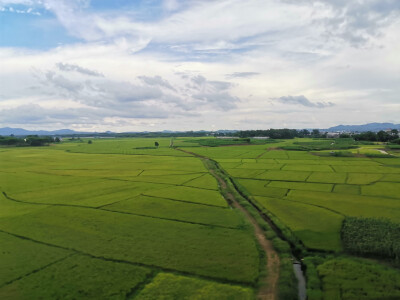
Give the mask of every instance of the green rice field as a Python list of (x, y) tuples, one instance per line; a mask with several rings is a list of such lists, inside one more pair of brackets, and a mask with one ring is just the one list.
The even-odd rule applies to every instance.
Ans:
[[(250, 143), (246, 145), (220, 145), (209, 138), (203, 141), (198, 138), (175, 138), (175, 149), (170, 147), (170, 138), (94, 139), (92, 144), (83, 141), (69, 141), (47, 147), (0, 148), (0, 299), (255, 299), (263, 273), (261, 267), (265, 261), (250, 224), (245, 215), (226, 201), (214, 177), (198, 155), (214, 160), (233, 182), (236, 189), (277, 227), (280, 235), (300, 251), (303, 258), (311, 257), (307, 273), (309, 299), (394, 299), (398, 298), (400, 271), (394, 267), (396, 256), (357, 258), (364, 253), (350, 250), (372, 245), (367, 237), (359, 244), (354, 240), (343, 242), (342, 236), (355, 236), (359, 226), (370, 220), (382, 220), (394, 228), (400, 224), (400, 158), (389, 154), (385, 157), (370, 157), (366, 156), (380, 145), (350, 148), (354, 156), (337, 156), (322, 148), (314, 147), (312, 138), (300, 143), (296, 140), (279, 140), (269, 143)], [(381, 253), (398, 253), (389, 245)], [(353, 220), (350, 232), (342, 225)], [(156, 139), (160, 146), (153, 147)], [(366, 286), (372, 280), (374, 285)], [(375, 276), (364, 275), (372, 272)]]

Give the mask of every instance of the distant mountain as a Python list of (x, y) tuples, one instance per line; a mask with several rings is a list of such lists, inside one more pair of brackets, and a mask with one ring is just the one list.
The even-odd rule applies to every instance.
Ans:
[(392, 129), (396, 129), (400, 130), (400, 124), (386, 123), (368, 123), (370, 124), (358, 125), (340, 125), (328, 128), (327, 131), (332, 132), (339, 132), (343, 131), (354, 132), (359, 132), (372, 131), (374, 132), (382, 130)]
[(0, 128), (0, 135), (8, 136), (12, 134), (16, 136), (37, 135), (67, 135), (78, 134), (82, 134), (85, 132), (78, 132), (73, 130), (67, 129), (63, 129), (51, 131), (46, 131), (42, 130), (36, 131), (27, 130), (20, 128), (14, 128), (7, 127), (3, 128)]

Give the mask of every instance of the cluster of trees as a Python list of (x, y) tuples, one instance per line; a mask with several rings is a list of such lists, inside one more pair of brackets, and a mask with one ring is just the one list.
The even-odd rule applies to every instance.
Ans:
[(54, 139), (53, 137), (42, 137), (35, 135), (29, 135), (28, 137), (22, 138), (11, 136), (0, 136), (0, 145), (7, 146), (43, 146), (48, 145), (55, 142), (57, 143), (61, 141), (58, 137)]
[(394, 259), (399, 263), (400, 261), (400, 225), (396, 224), (384, 219), (361, 218), (347, 217), (343, 223), (342, 232), (342, 240), (344, 249), (349, 252), (359, 255), (370, 256), (376, 256)]
[(310, 132), (309, 130), (305, 129), (301, 130), (291, 129), (269, 129), (267, 130), (257, 130), (237, 131), (234, 135), (242, 138), (262, 136), (265, 137), (269, 137), (273, 139), (292, 139), (298, 137), (300, 138), (305, 137), (310, 137), (317, 138), (326, 137), (326, 134), (321, 134), (319, 130), (315, 129)]
[[(397, 129), (394, 129), (390, 131), (392, 132), (380, 131), (376, 133), (370, 131), (352, 135), (353, 138), (358, 141), (362, 141), (383, 142), (391, 142), (400, 143), (399, 137), (399, 133)], [(340, 137), (344, 137), (343, 133)], [(345, 135), (348, 136), (350, 135)]]

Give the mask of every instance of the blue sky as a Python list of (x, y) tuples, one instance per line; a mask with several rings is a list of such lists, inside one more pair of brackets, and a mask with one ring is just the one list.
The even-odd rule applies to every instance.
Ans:
[(321, 128), (341, 124), (358, 124), (370, 122), (399, 122), (400, 104), (400, 57), (400, 2), (396, 0), (247, 0), (134, 0), (0, 0), (0, 126), (24, 127), (29, 129), (70, 128), (78, 130), (103, 130), (124, 131), (178, 129), (191, 130), (275, 128)]

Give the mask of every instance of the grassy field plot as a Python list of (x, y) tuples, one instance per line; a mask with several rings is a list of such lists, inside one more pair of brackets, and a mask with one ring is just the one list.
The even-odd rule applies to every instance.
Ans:
[(377, 174), (371, 173), (349, 173), (348, 175), (347, 184), (369, 184), (380, 180), (383, 176), (383, 174), (381, 174), (375, 173)]
[(124, 214), (93, 209), (64, 207), (52, 207), (26, 215), (22, 218), (17, 217), (0, 219), (0, 230), (27, 237), (38, 241), (76, 250), (99, 257), (121, 260), (201, 275), (213, 278), (217, 278), (240, 282), (254, 282), (258, 275), (259, 256), (253, 236), (248, 230), (239, 230), (198, 225)]
[(294, 182), (276, 181), (272, 181), (266, 186), (269, 187), (273, 187), (289, 189), (302, 190), (311, 191), (315, 191), (330, 192), (334, 186), (331, 184), (309, 183), (301, 182)]
[(239, 166), (235, 168), (246, 169), (253, 169), (270, 170), (277, 170), (281, 169), (283, 165), (275, 163), (273, 164), (255, 163), (244, 163)]
[(127, 264), (111, 262), (79, 255), (74, 255), (67, 258), (29, 275), (1, 288), (0, 289), (0, 299), (116, 299), (126, 299), (127, 295), (139, 284), (145, 280), (150, 273), (148, 269)]
[(299, 164), (286, 164), (282, 169), (282, 170), (287, 171), (310, 171), (329, 172), (333, 172), (332, 168), (328, 165), (317, 165)]
[(251, 179), (254, 178), (262, 173), (264, 173), (265, 170), (261, 169), (241, 169), (238, 168), (234, 169), (224, 169), (232, 176), (238, 178), (247, 178)]
[(218, 190), (218, 184), (215, 178), (210, 174), (205, 174), (200, 177), (198, 177), (185, 183), (184, 184), (184, 185), (192, 187), (196, 187), (205, 189)]
[(302, 240), (306, 247), (314, 249), (337, 251), (341, 250), (340, 231), (343, 218), (341, 215), (332, 212), (315, 206), (278, 199), (259, 197), (254, 197), (258, 202), (269, 211), (290, 228), (295, 235)]
[(251, 289), (233, 285), (222, 284), (204, 280), (164, 273), (159, 273), (152, 282), (145, 286), (145, 287), (136, 298), (140, 300), (165, 299), (190, 299), (207, 300), (211, 299), (218, 300), (249, 300), (254, 299), (254, 295)]
[(323, 172), (314, 172), (307, 178), (307, 182), (326, 183), (346, 183), (347, 175), (347, 173), (341, 173)]
[[(0, 276), (0, 289), (9, 282), (13, 282), (19, 278), (31, 273), (68, 256), (72, 253), (69, 251), (40, 244), (35, 243), (30, 241), (18, 238), (0, 231), (0, 243), (1, 247), (0, 256), (0, 263), (1, 267)], [(1, 297), (1, 291), (0, 294), (0, 299), (8, 299)]]
[(262, 180), (239, 179), (238, 178), (238, 183), (242, 186), (249, 192), (253, 195), (264, 196), (279, 198), (283, 197), (287, 194), (288, 190), (287, 188), (283, 188), (269, 187), (266, 185), (270, 182)]
[(323, 295), (323, 299), (332, 300), (336, 299), (345, 300), (400, 299), (400, 274), (399, 270), (389, 268), (366, 260), (345, 258), (332, 259), (318, 266), (318, 273), (322, 279)]
[(338, 193), (353, 195), (357, 195), (361, 194), (361, 187), (358, 185), (339, 184), (336, 184), (334, 187), (333, 192)]
[(375, 174), (377, 173), (379, 174), (384, 173), (382, 174), (389, 173), (400, 173), (400, 168), (393, 168), (382, 166), (332, 166), (336, 172), (360, 173), (371, 173)]
[(310, 204), (321, 206), (345, 215), (350, 216), (367, 217), (386, 218), (396, 222), (400, 222), (400, 203), (398, 200), (394, 199), (374, 197), (346, 194), (331, 193), (302, 191), (298, 190), (289, 191), (288, 199)]
[(228, 207), (227, 203), (220, 193), (218, 191), (208, 190), (196, 188), (181, 186), (174, 186), (156, 190), (149, 190), (143, 193), (144, 195), (177, 200), (213, 206)]
[(393, 198), (400, 198), (400, 183), (388, 182), (377, 182), (370, 185), (361, 187), (361, 192), (363, 195), (380, 196), (388, 197)]
[(297, 171), (277, 171), (271, 170), (263, 173), (257, 176), (256, 177), (256, 178), (268, 180), (273, 180), (292, 181), (304, 181), (310, 176), (311, 172)]
[(63, 185), (41, 190), (19, 193), (7, 193), (10, 197), (21, 201), (48, 204), (63, 204), (89, 206), (99, 206), (108, 204), (117, 201), (133, 197), (148, 190), (154, 191), (161, 188), (165, 188), (165, 185), (159, 185), (151, 183), (136, 183), (127, 181), (113, 180), (100, 180), (94, 182), (64, 186)]
[(103, 209), (117, 211), (162, 218), (205, 224), (229, 227), (241, 227), (245, 224), (243, 218), (235, 211), (228, 209), (200, 205), (196, 205), (189, 203), (174, 201), (171, 200), (141, 195), (125, 201), (121, 201), (111, 205), (103, 207)]

